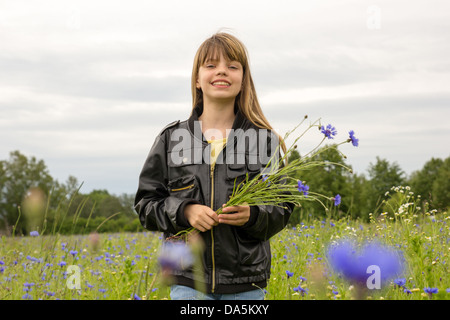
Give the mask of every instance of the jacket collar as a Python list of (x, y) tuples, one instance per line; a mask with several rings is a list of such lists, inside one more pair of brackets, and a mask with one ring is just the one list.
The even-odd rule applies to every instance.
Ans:
[[(196, 125), (198, 125), (199, 118), (203, 112), (203, 104), (202, 102), (195, 106), (188, 120), (188, 127), (191, 133), (195, 136), (194, 132), (198, 132), (198, 128), (197, 130), (194, 129)], [(243, 115), (235, 103), (235, 107), (234, 111), (236, 116), (232, 128), (234, 130), (239, 129), (246, 129), (252, 126), (251, 122)], [(206, 141), (202, 134), (202, 141)]]

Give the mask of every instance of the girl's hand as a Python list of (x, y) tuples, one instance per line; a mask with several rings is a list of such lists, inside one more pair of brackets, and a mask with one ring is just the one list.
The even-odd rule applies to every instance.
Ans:
[(219, 222), (218, 215), (210, 208), (208, 206), (196, 204), (189, 204), (184, 208), (184, 213), (186, 218), (191, 225), (193, 227), (198, 230), (202, 232), (209, 230), (214, 226), (217, 226)]
[(240, 205), (240, 206), (223, 207), (226, 205), (223, 205), (222, 211), (223, 213), (218, 216), (219, 220), (219, 223), (223, 223), (236, 226), (241, 226), (245, 224), (249, 220), (250, 216), (250, 206)]

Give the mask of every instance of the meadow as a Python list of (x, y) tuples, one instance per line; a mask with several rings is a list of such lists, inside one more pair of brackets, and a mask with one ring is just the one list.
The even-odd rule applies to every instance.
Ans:
[[(371, 218), (367, 224), (330, 211), (326, 217), (318, 218), (303, 214), (300, 225), (288, 227), (271, 239), (272, 255), (272, 272), (270, 281), (265, 291), (267, 300), (324, 300), (376, 299), (407, 300), (450, 299), (450, 284), (448, 262), (450, 251), (449, 213), (418, 207), (404, 187), (398, 187), (390, 192), (400, 196), (391, 199), (399, 199), (397, 203), (390, 202), (391, 209)], [(163, 277), (157, 260), (162, 240), (160, 233), (143, 231), (132, 233), (95, 233), (88, 235), (46, 235), (2, 237), (0, 252), (0, 299), (5, 300), (69, 300), (73, 299), (88, 300), (122, 300), (133, 299), (152, 300), (169, 299), (168, 279)], [(360, 288), (355, 284), (348, 281), (330, 267), (327, 255), (327, 247), (344, 239), (351, 239), (358, 243), (376, 241), (394, 248), (400, 252), (405, 262), (402, 274), (390, 280), (379, 289)]]

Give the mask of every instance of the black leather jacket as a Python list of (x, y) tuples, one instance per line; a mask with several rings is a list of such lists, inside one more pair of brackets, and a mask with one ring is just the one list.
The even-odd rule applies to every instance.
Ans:
[[(198, 127), (198, 119), (204, 108), (199, 104), (193, 111), (189, 119), (185, 121), (176, 121), (165, 127), (157, 137), (144, 164), (139, 180), (139, 185), (135, 200), (135, 209), (143, 226), (149, 230), (163, 232), (166, 238), (191, 226), (184, 215), (184, 208), (187, 204), (194, 203), (206, 205), (216, 210), (224, 204), (232, 193), (235, 181), (239, 183), (249, 174), (250, 180), (265, 166), (264, 157), (259, 157), (264, 148), (257, 148), (255, 144), (247, 145), (244, 150), (236, 145), (245, 138), (245, 132), (260, 131), (236, 109), (236, 115), (233, 127), (244, 135), (230, 133), (225, 147), (222, 152), (222, 161), (218, 160), (213, 168), (203, 155), (210, 155), (209, 145)], [(208, 292), (217, 293), (232, 293), (256, 289), (253, 284), (263, 288), (270, 276), (271, 258), (269, 239), (285, 227), (293, 209), (293, 204), (285, 204), (288, 209), (272, 206), (252, 206), (249, 221), (241, 227), (220, 224), (209, 231), (200, 233), (205, 247), (203, 261), (206, 287)], [(191, 270), (178, 270), (173, 272), (177, 283), (194, 287), (194, 276)], [(258, 136), (258, 146), (266, 147), (267, 156), (273, 151), (272, 135)], [(189, 132), (189, 138), (182, 142), (180, 136)]]

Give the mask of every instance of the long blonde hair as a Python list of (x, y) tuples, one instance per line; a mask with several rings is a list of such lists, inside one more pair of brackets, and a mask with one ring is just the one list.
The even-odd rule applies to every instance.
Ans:
[[(238, 61), (243, 67), (243, 72), (242, 87), (240, 92), (236, 98), (236, 104), (243, 115), (256, 126), (263, 129), (274, 130), (264, 115), (259, 103), (252, 77), (250, 71), (247, 50), (243, 43), (234, 36), (220, 31), (204, 41), (198, 49), (194, 59), (191, 81), (191, 85), (193, 104), (193, 109), (199, 104), (203, 102), (203, 94), (201, 89), (197, 88), (196, 84), (200, 67), (204, 64), (207, 59), (213, 59), (218, 57), (221, 53), (231, 61)], [(286, 152), (286, 147), (282, 137), (275, 132), (279, 139), (283, 152)]]

